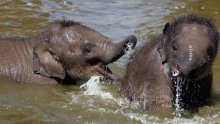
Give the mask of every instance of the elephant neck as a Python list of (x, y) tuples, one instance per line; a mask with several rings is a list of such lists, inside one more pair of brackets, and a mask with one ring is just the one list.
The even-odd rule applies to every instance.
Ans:
[(29, 41), (32, 39), (26, 38), (19, 39), (15, 38), (10, 38), (6, 39), (2, 39), (0, 42), (0, 51), (1, 60), (3, 60), (0, 63), (0, 74), (1, 76), (5, 76), (15, 80), (18, 82), (26, 82), (26, 78), (27, 80), (29, 76), (33, 74), (32, 71), (33, 50), (34, 44), (32, 41)]

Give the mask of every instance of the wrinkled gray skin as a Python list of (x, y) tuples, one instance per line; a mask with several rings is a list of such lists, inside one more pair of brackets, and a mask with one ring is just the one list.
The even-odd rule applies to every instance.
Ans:
[(47, 29), (35, 37), (27, 39), (8, 38), (4, 39), (0, 39), (0, 55), (1, 59), (0, 64), (0, 75), (7, 78), (12, 79), (18, 82), (32, 83), (45, 84), (53, 84), (57, 83), (72, 84), (79, 80), (88, 80), (91, 76), (96, 75), (104, 76), (107, 79), (113, 80), (117, 78), (109, 69), (106, 65), (115, 61), (123, 55), (127, 51), (135, 47), (136, 41), (136, 36), (129, 36), (124, 40), (118, 43), (111, 43), (108, 38), (93, 30), (87, 27), (75, 22), (69, 21), (57, 21), (50, 24)]
[[(174, 82), (181, 83), (180, 102), (180, 107), (188, 109), (189, 108), (193, 108), (205, 105), (209, 103), (212, 83), (212, 65), (214, 60), (217, 53), (218, 40), (219, 38), (217, 30), (212, 22), (208, 19), (194, 15), (186, 15), (188, 16), (183, 16), (177, 19), (170, 24), (167, 24), (164, 30), (165, 36), (166, 45), (164, 45), (164, 51), (161, 55), (163, 59), (163, 62), (168, 64), (168, 71), (173, 83), (173, 87), (176, 87)], [(175, 89), (173, 93), (176, 94)], [(175, 101), (175, 95), (174, 96)]]
[(178, 27), (177, 27), (179, 31), (175, 34), (172, 33), (170, 37), (171, 37), (170, 42), (168, 42), (166, 53), (167, 53), (169, 63), (172, 75), (172, 76), (176, 77), (180, 75), (186, 76), (193, 79), (198, 79), (204, 75), (200, 75), (207, 72), (205, 71), (211, 72), (211, 66), (216, 55), (217, 50), (208, 35), (208, 30), (206, 26), (197, 24), (183, 24)]
[(219, 36), (217, 30), (210, 20), (205, 18), (193, 15), (187, 15), (176, 19), (171, 23), (166, 24), (165, 26), (163, 35), (152, 40), (137, 52), (128, 65), (124, 78), (121, 85), (121, 93), (122, 97), (127, 98), (131, 101), (140, 101), (143, 105), (145, 109), (150, 111), (155, 110), (169, 109), (175, 106), (176, 94), (176, 84), (180, 83), (179, 89), (181, 89), (180, 95), (178, 100), (179, 107), (186, 109), (197, 108), (201, 106), (206, 105), (210, 102), (210, 97), (212, 82), (212, 65), (217, 53), (217, 49)]
[(163, 37), (156, 37), (143, 46), (134, 56), (128, 65), (126, 72), (121, 85), (121, 89), (120, 92), (123, 98), (127, 98), (131, 101), (138, 101), (143, 105), (144, 109), (144, 110), (151, 111), (156, 111), (164, 109), (171, 109), (172, 107), (172, 90), (171, 81), (168, 74), (167, 70), (167, 66), (166, 64), (162, 64), (162, 60), (160, 54), (160, 49), (159, 49), (162, 43), (163, 39)]

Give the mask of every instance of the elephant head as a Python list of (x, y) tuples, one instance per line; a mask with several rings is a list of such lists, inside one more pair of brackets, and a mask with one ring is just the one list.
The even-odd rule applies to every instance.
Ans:
[(106, 65), (115, 61), (119, 58), (129, 50), (134, 48), (136, 44), (137, 40), (135, 36), (131, 35), (126, 38), (118, 43), (112, 43), (108, 38), (93, 30), (88, 27), (72, 21), (56, 21), (49, 26), (43, 33), (36, 37), (39, 42), (39, 44), (34, 48), (33, 67), (34, 72), (43, 76), (55, 78), (58, 78), (62, 80), (66, 78), (67, 76), (74, 80), (88, 80), (91, 76), (96, 75), (103, 76), (108, 79), (115, 79), (115, 75), (111, 71)]
[(187, 15), (189, 16), (184, 16), (179, 18), (172, 23), (170, 24), (166, 24), (164, 31), (164, 43), (165, 45), (163, 58), (165, 58), (164, 61), (168, 61), (167, 62), (169, 66), (170, 74), (173, 77), (183, 77), (188, 79), (189, 80), (197, 80), (211, 73), (211, 67), (217, 52), (218, 40), (218, 33), (215, 27), (210, 20), (202, 17), (200, 17), (193, 15)]

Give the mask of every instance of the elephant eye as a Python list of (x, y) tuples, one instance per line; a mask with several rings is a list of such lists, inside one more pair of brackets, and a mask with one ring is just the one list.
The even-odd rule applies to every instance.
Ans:
[(84, 47), (82, 51), (82, 54), (86, 56), (91, 56), (94, 51), (91, 46), (88, 45), (84, 46)]
[(173, 52), (176, 52), (178, 50), (177, 45), (177, 44), (174, 40), (172, 46)]

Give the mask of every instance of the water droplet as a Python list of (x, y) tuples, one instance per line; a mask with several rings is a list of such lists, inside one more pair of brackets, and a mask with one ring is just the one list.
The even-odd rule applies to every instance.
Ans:
[(33, 3), (28, 3), (25, 5), (29, 6), (33, 6)]
[(203, 6), (200, 8), (203, 10), (206, 8)]

